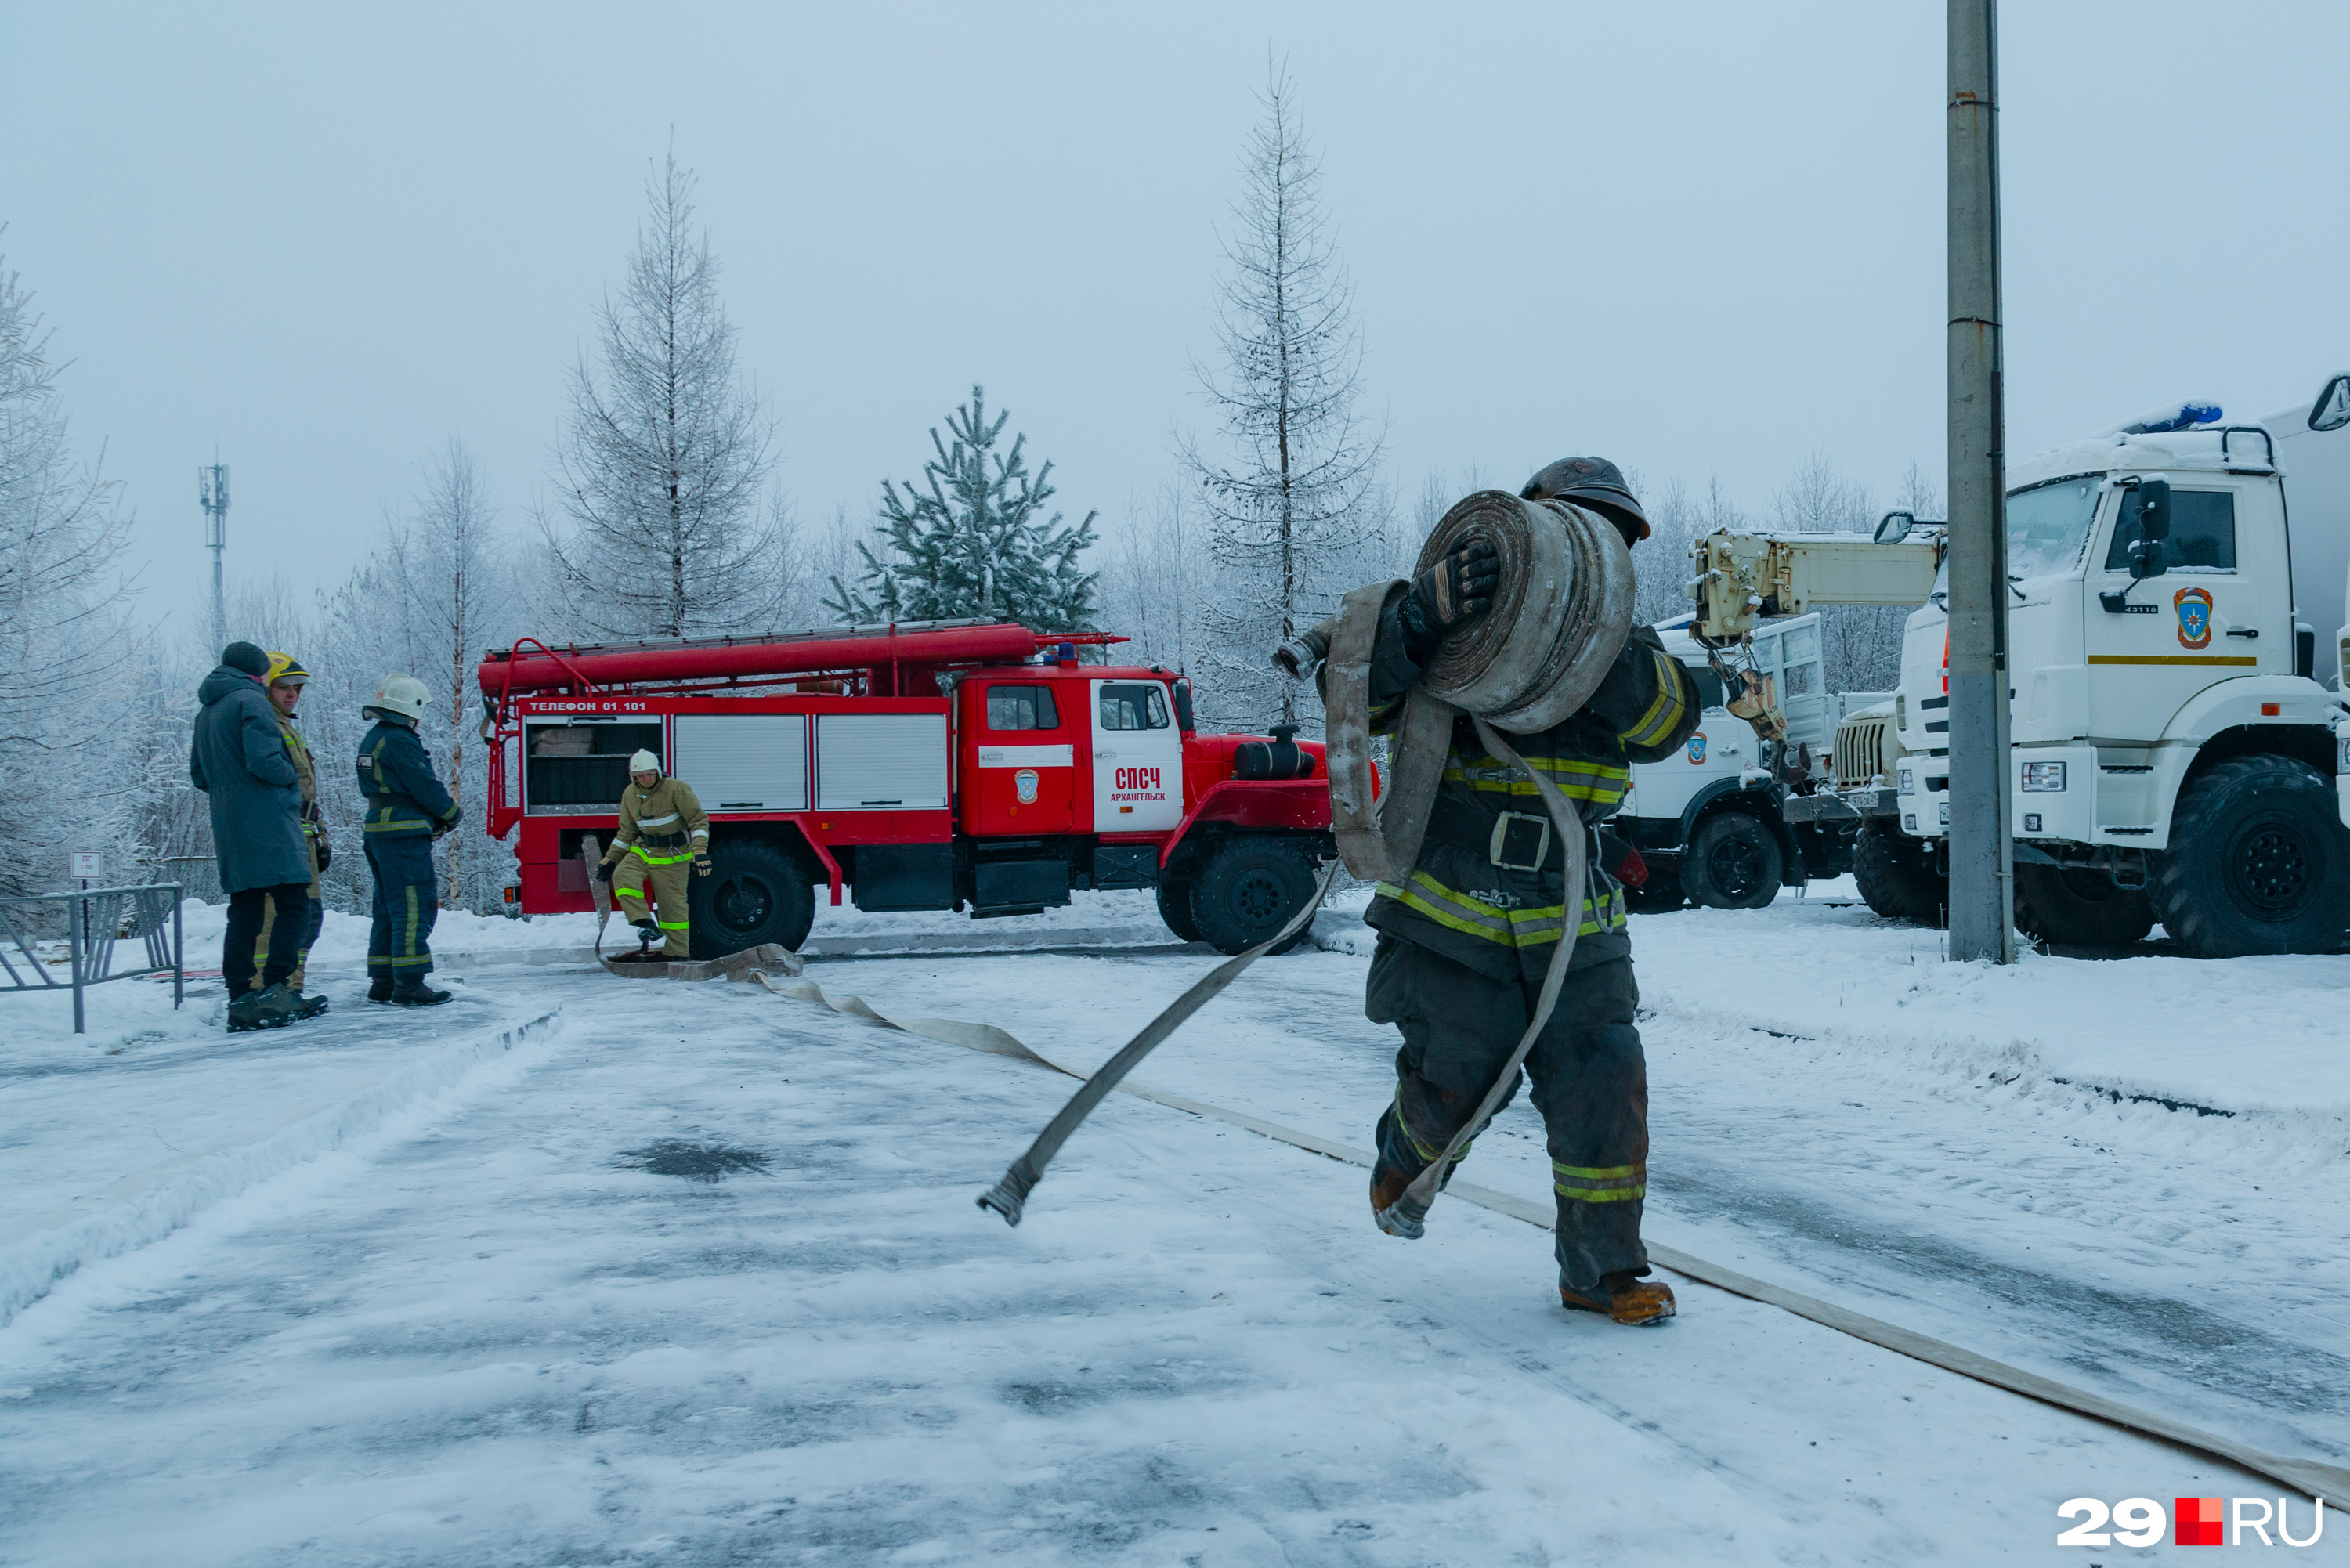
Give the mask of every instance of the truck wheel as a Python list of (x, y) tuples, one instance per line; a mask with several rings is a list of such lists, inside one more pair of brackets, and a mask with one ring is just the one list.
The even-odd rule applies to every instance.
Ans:
[(1205, 940), (1191, 910), (1193, 878), (1190, 874), (1175, 875), (1171, 867), (1162, 870), (1156, 888), (1158, 908), (1164, 922), (1171, 932), (1185, 942), (1198, 942)]
[[(1212, 854), (1196, 876), (1191, 888), (1191, 914), (1202, 940), (1227, 955), (1236, 955), (1275, 935), (1312, 897), (1315, 878), (1306, 857), (1284, 840), (1263, 836), (1239, 836), (1228, 840)], [(1303, 929), (1275, 951), (1285, 952), (1304, 940)]]
[(2153, 909), (2144, 889), (2123, 889), (2104, 871), (2028, 863), (2015, 866), (2014, 910), (2017, 926), (2027, 934), (2053, 943), (2098, 947), (2126, 946), (2146, 938), (2154, 921)]
[(1781, 884), (1783, 857), (1779, 844), (1760, 820), (1744, 811), (1722, 811), (1706, 819), (1692, 836), (1681, 857), (1680, 880), (1690, 898), (1698, 904), (1719, 909), (1760, 909), (1773, 902)]
[(2158, 860), (2150, 889), (2153, 908), (2169, 934), (2195, 957), (2211, 958), (2283, 953), (2324, 953), (2338, 950), (2350, 919), (2350, 837), (2341, 826), (2334, 785), (2300, 761), (2275, 755), (2251, 755), (2220, 761), (2186, 786), (2174, 809), (2169, 847)]
[(1858, 829), (1853, 854), (1853, 872), (1860, 893), (1871, 910), (1883, 918), (1939, 926), (1947, 895), (1945, 879), (1935, 871), (1926, 846), (1897, 831), (1887, 819), (1869, 818)]
[(713, 869), (708, 877), (688, 874), (691, 956), (698, 960), (713, 959), (769, 942), (795, 951), (807, 936), (815, 916), (813, 880), (796, 857), (773, 844), (751, 840), (720, 843), (712, 846)]
[(1637, 888), (1626, 886), (1624, 890), (1627, 910), (1638, 913), (1671, 912), (1681, 909), (1688, 900), (1677, 862), (1660, 856), (1646, 859), (1649, 876), (1644, 886)]

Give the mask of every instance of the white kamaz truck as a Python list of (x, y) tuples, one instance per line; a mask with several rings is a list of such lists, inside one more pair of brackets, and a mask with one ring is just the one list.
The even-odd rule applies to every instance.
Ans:
[(1748, 650), (1753, 668), (1773, 680), (1786, 733), (1772, 743), (1724, 710), (1721, 683), (1710, 668), (1708, 652), (1688, 634), (1689, 618), (1658, 624), (1665, 650), (1690, 668), (1707, 706), (1700, 727), (1678, 754), (1663, 761), (1631, 766), (1631, 787), (1609, 826), (1641, 853), (1649, 871), (1647, 884), (1626, 892), (1630, 908), (1646, 913), (1677, 909), (1686, 901), (1720, 909), (1764, 908), (1783, 887), (1850, 871), (1856, 824), (1848, 820), (1817, 821), (1803, 810), (1805, 760), (1824, 769), (1838, 724), (1848, 714), (1889, 698), (1890, 692), (1829, 693), (1820, 616), (1811, 613), (1754, 630)]
[[(2341, 650), (2350, 536), (2350, 375), (2332, 380), (2314, 409), (2254, 425), (2225, 425), (2216, 406), (2186, 404), (2016, 466), (2008, 497), (2012, 821), (2018, 925), (2051, 941), (2107, 946), (2139, 940), (2158, 919), (2173, 940), (2199, 957), (2335, 950), (2350, 923), (2350, 838), (2336, 787), (2339, 658), (2320, 678), (2314, 628)], [(1826, 603), (1919, 604), (1906, 624), (1899, 690), (1892, 704), (1846, 720), (1836, 738), (1837, 788), (1788, 805), (1817, 818), (1857, 822), (1855, 872), (1871, 906), (1886, 915), (1931, 919), (1942, 908), (1949, 799), (1946, 584), (1939, 528), (1894, 513), (1870, 540), (1717, 533), (1696, 545), (1693, 632), (1713, 645), (1736, 644), (1759, 615), (1796, 614)]]

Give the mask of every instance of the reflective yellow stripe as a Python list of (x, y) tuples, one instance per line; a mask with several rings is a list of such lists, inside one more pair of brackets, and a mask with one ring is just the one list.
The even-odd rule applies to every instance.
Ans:
[(656, 856), (649, 854), (640, 846), (631, 845), (629, 851), (649, 866), (660, 866), (681, 864), (690, 861), (694, 857), (691, 853), (671, 856)]
[[(1630, 786), (1628, 766), (1578, 760), (1533, 757), (1527, 759), (1529, 765), (1551, 775), (1553, 783), (1570, 799), (1613, 805)], [(1520, 797), (1539, 797), (1539, 788), (1531, 781), (1487, 755), (1464, 761), (1456, 752), (1442, 774), (1444, 782), (1463, 784), (1480, 792)]]
[(1677, 660), (1663, 653), (1652, 651), (1659, 684), (1659, 693), (1641, 719), (1630, 729), (1619, 736), (1629, 746), (1645, 747), (1659, 743), (1681, 720), (1686, 709), (1679, 696), (1680, 668)]
[(1645, 1164), (1608, 1168), (1575, 1168), (1554, 1161), (1555, 1189), (1559, 1196), (1574, 1200), (1597, 1203), (1638, 1200), (1645, 1197)]
[[(1538, 946), (1561, 940), (1565, 924), (1565, 905), (1503, 909), (1447, 888), (1425, 872), (1414, 870), (1408, 885), (1379, 883), (1377, 891), (1446, 928), (1513, 948)], [(1578, 938), (1622, 929), (1627, 921), (1621, 888), (1611, 888), (1603, 902), (1596, 904), (1587, 890), (1582, 900)]]
[(666, 930), (685, 930), (689, 929), (688, 922), (684, 921), (674, 922), (656, 920), (656, 924), (659, 929)]

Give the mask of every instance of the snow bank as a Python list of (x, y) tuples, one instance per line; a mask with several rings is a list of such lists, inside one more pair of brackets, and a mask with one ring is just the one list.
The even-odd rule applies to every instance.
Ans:
[[(224, 1199), (375, 1128), (394, 1110), (452, 1085), (485, 1063), (552, 1032), (562, 1009), (557, 1007), (413, 1060), (365, 1088), (251, 1144), (167, 1165), (134, 1196), (55, 1227), (37, 1230), (0, 1246), (0, 1326), (47, 1292), (55, 1282), (92, 1261), (110, 1258), (157, 1241)], [(182, 1009), (189, 1040), (218, 1044), (217, 1023), (205, 1018), (202, 1009)], [(202, 1097), (206, 1088), (174, 1075), (161, 1089), (174, 1098)], [(11, 1153), (33, 1153), (30, 1131), (13, 1116)], [(324, 1036), (324, 1023), (304, 1023), (288, 1041)], [(26, 1183), (10, 1182), (22, 1201), (32, 1201)], [(12, 1092), (12, 1108), (22, 1111), (25, 1095)], [(127, 1136), (131, 1129), (117, 1127), (116, 1137)]]

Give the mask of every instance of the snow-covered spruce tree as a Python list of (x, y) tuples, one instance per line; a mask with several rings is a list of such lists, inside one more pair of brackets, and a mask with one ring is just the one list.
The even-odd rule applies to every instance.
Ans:
[(1044, 505), (1055, 493), (1049, 460), (1032, 476), (1025, 466), (1024, 433), (1015, 435), (1007, 453), (995, 451), (1010, 415), (1003, 410), (991, 421), (984, 413), (983, 388), (974, 385), (970, 401), (948, 416), (949, 441), (932, 427), (933, 455), (919, 482), (884, 483), (879, 550), (858, 542), (864, 572), (858, 587), (835, 578), (832, 607), (852, 621), (922, 620), (978, 617), (1006, 618), (1040, 631), (1076, 630), (1090, 626), (1096, 576), (1077, 568), (1077, 556), (1096, 543), (1096, 511), (1069, 526), (1059, 511), (1045, 517)]
[(1224, 248), (1231, 270), (1220, 289), (1221, 367), (1194, 367), (1223, 427), (1225, 456), (1211, 456), (1193, 440), (1180, 453), (1205, 500), (1210, 548), (1224, 581), (1211, 592), (1201, 619), (1207, 643), (1201, 661), (1213, 674), (1201, 684), (1203, 721), (1227, 727), (1284, 722), (1318, 725), (1320, 708), (1269, 667), (1269, 651), (1328, 613), (1351, 583), (1336, 572), (1384, 523), (1377, 472), (1383, 441), (1357, 421), (1362, 356), (1352, 317), (1352, 290), (1338, 260), (1320, 197), (1320, 162), (1306, 146), (1296, 95), (1282, 67), (1273, 67), (1260, 100), (1264, 110), (1243, 157), (1243, 189)]
[(706, 236), (691, 229), (693, 176), (671, 157), (647, 187), (648, 214), (618, 299), (608, 297), (598, 312), (600, 366), (580, 358), (569, 376), (569, 428), (557, 452), (555, 488), (561, 517), (540, 517), (558, 602), (549, 607), (585, 634), (626, 637), (697, 635), (766, 626), (778, 598), (777, 500), (763, 491), (774, 466), (773, 424), (759, 398), (735, 376), (735, 334), (716, 292), (719, 267)]
[(127, 623), (129, 584), (119, 569), (131, 518), (120, 507), (118, 484), (102, 477), (101, 462), (77, 461), (57, 382), (61, 369), (48, 356), (48, 337), (17, 275), (0, 269), (0, 790), (16, 802), (41, 801), (41, 809), (18, 811), (0, 874), (0, 892), (14, 894), (53, 888), (62, 880), (70, 851), (95, 848), (119, 857), (138, 854), (140, 769), (122, 724), (122, 708), (144, 664), (144, 642)]

